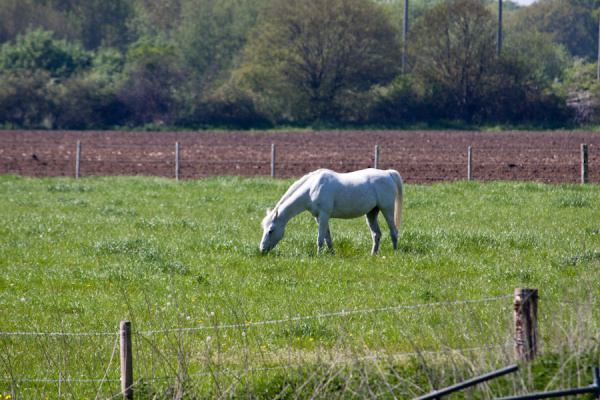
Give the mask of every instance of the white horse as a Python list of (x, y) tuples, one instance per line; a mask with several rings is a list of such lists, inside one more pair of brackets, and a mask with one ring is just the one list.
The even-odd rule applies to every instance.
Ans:
[(264, 232), (260, 247), (261, 252), (267, 252), (274, 248), (283, 237), (287, 222), (296, 215), (304, 211), (309, 211), (315, 218), (319, 226), (317, 243), (319, 253), (325, 241), (332, 254), (333, 250), (329, 227), (329, 218), (354, 218), (365, 215), (373, 238), (372, 256), (378, 252), (381, 233), (377, 220), (379, 210), (383, 214), (389, 228), (394, 250), (397, 250), (398, 235), (402, 214), (403, 184), (402, 179), (397, 171), (391, 170), (366, 169), (349, 173), (339, 173), (326, 169), (320, 169), (306, 175), (292, 185), (277, 204), (273, 210), (267, 210), (267, 215), (262, 222)]

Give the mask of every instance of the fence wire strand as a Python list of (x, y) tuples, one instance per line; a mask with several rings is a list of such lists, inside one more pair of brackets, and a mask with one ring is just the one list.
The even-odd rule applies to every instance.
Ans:
[[(449, 302), (441, 302), (402, 306), (397, 306), (347, 311), (343, 310), (338, 312), (307, 316), (303, 316), (274, 320), (254, 322), (250, 322), (245, 324), (234, 324), (215, 326), (210, 326), (183, 328), (178, 328), (144, 331), (132, 331), (132, 334), (147, 335), (161, 333), (195, 331), (211, 329), (224, 329), (248, 327), (298, 321), (339, 316), (347, 316), (351, 315), (378, 312), (413, 309), (428, 307), (434, 307), (448, 305), (454, 305), (497, 301), (514, 297), (511, 295), (507, 295), (491, 298), (468, 300), (464, 300)], [(79, 333), (57, 332), (0, 332), (0, 336), (93, 336), (107, 336), (118, 335), (119, 331), (115, 332)]]
[[(249, 327), (313, 319), (362, 314), (367, 313), (406, 310), (428, 307), (448, 306), (475, 303), (490, 302), (513, 298), (513, 294), (489, 298), (429, 303), (404, 306), (397, 306), (335, 312), (323, 314), (296, 317), (240, 324), (186, 328), (182, 328), (132, 332), (132, 334), (145, 335), (160, 333), (194, 331), (210, 329), (245, 328)], [(0, 332), (0, 335), (61, 336), (117, 336), (110, 360), (103, 377), (99, 379), (88, 378), (80, 379), (0, 379), (0, 382), (21, 383), (89, 383), (120, 382), (120, 379), (106, 379), (117, 348), (119, 331), (115, 332), (83, 332), (79, 333), (59, 332)], [(511, 342), (499, 345), (458, 349), (427, 351), (419, 351), (403, 353), (383, 354), (341, 359), (322, 363), (326, 365), (334, 365), (353, 362), (380, 359), (384, 359), (469, 352), (498, 349), (512, 346)], [(242, 369), (194, 374), (183, 374), (187, 377), (198, 377), (228, 374), (236, 374), (250, 372), (262, 372), (274, 370), (296, 369), (306, 367), (308, 364), (297, 364), (272, 367)], [(580, 306), (598, 307), (598, 304), (578, 302), (541, 297), (541, 301)], [(167, 380), (176, 378), (182, 375), (151, 377), (143, 377), (144, 380)]]
[[(512, 344), (508, 343), (502, 345), (478, 347), (459, 349), (454, 349), (430, 351), (424, 351), (378, 355), (340, 359), (342, 360), (327, 361), (320, 364), (298, 364), (269, 367), (252, 368), (200, 373), (196, 374), (186, 374), (169, 376), (151, 377), (143, 377), (139, 379), (151, 381), (164, 380), (171, 380), (182, 376), (187, 377), (201, 377), (219, 375), (236, 374), (250, 372), (262, 372), (278, 370), (297, 369), (304, 368), (308, 366), (328, 365), (332, 366), (340, 364), (346, 364), (354, 362), (381, 359), (387, 359), (448, 354), (458, 353), (473, 352), (510, 347)], [(0, 379), (0, 382), (18, 382), (41, 383), (57, 383), (62, 382), (67, 383), (120, 382), (120, 379), (93, 379), (88, 379)]]

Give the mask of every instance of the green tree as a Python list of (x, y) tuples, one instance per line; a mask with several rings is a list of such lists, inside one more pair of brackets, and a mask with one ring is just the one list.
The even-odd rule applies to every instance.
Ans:
[(171, 123), (177, 114), (177, 102), (174, 94), (184, 78), (178, 64), (179, 56), (174, 46), (169, 44), (141, 42), (133, 46), (128, 53), (124, 72), (127, 76), (126, 81), (118, 91), (118, 99), (130, 109), (130, 123), (137, 125), (151, 123), (161, 124), (166, 123)]
[(14, 41), (18, 35), (24, 34), (28, 28), (42, 28), (54, 32), (56, 38), (74, 40), (78, 39), (78, 33), (76, 28), (72, 26), (67, 13), (54, 8), (51, 4), (37, 0), (0, 0), (0, 43)]
[(207, 79), (221, 71), (229, 68), (245, 44), (250, 30), (255, 26), (261, 0), (186, 0), (182, 6), (182, 16), (181, 23), (174, 36), (183, 58), (184, 65), (188, 70), (201, 75), (208, 75)]
[(67, 77), (89, 66), (93, 55), (84, 49), (79, 43), (54, 39), (52, 32), (40, 29), (29, 30), (23, 35), (18, 35), (15, 43), (5, 42), (0, 48), (0, 71), (37, 70), (47, 70), (54, 78), (61, 77)]
[(77, 75), (63, 81), (57, 97), (56, 115), (54, 125), (60, 129), (83, 129), (108, 128), (125, 124), (129, 115), (129, 107), (120, 100), (117, 96), (127, 77), (124, 73), (125, 65), (125, 57), (119, 50), (112, 48), (100, 48), (94, 56), (90, 68), (83, 74)]
[(343, 91), (366, 91), (374, 84), (389, 82), (398, 72), (399, 49), (397, 31), (383, 8), (369, 0), (273, 0), (261, 15), (255, 32), (247, 46), (244, 63), (239, 75), (255, 90), (263, 94), (263, 98), (275, 98), (277, 102), (274, 107), (278, 114), (285, 116), (287, 110), (291, 119), (332, 119), (338, 115), (340, 95)]
[(597, 47), (598, 19), (593, 17), (590, 9), (566, 1), (550, 0), (535, 3), (528, 7), (524, 7), (516, 11), (507, 22), (508, 29), (521, 33), (530, 33), (537, 32), (548, 36), (553, 42), (561, 44), (567, 48), (572, 55), (592, 59), (597, 56)]
[(78, 38), (87, 49), (95, 49), (103, 45), (124, 48), (129, 41), (127, 22), (133, 15), (134, 9), (131, 0), (34, 0), (37, 4), (56, 11), (62, 12), (67, 16), (71, 26), (77, 31)]
[(571, 63), (571, 56), (564, 46), (558, 43), (551, 41), (548, 36), (538, 32), (516, 32), (505, 35), (504, 46), (504, 51), (507, 51), (506, 57), (517, 57), (528, 65), (533, 77), (538, 83), (548, 86), (556, 79), (561, 79), (565, 68)]
[(409, 47), (414, 63), (413, 73), (416, 79), (430, 89), (430, 97), (440, 115), (447, 117), (458, 117), (469, 121), (481, 106), (491, 78), (494, 73), (494, 63), (496, 59), (496, 44), (495, 29), (491, 14), (479, 0), (460, 0), (450, 1), (446, 0), (438, 4), (417, 21), (410, 33)]
[(159, 36), (168, 37), (171, 32), (178, 27), (181, 22), (182, 0), (133, 0), (134, 14), (129, 23), (130, 30), (138, 40), (143, 37), (152, 37)]
[(597, 64), (584, 62), (582, 59), (575, 59), (565, 70), (563, 79), (555, 84), (555, 89), (567, 99), (567, 105), (572, 112), (574, 121), (578, 123), (591, 123), (596, 124), (600, 123), (600, 83), (597, 78)]
[(11, 124), (17, 127), (28, 128), (36, 128), (43, 127), (48, 120), (52, 120), (56, 106), (54, 91), (57, 87), (48, 84), (50, 77), (48, 71), (37, 69), (39, 70), (22, 70), (5, 72), (0, 75), (0, 117), (0, 123), (7, 124)]

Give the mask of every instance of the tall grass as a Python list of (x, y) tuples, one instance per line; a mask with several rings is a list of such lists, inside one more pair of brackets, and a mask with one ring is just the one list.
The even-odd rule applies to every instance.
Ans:
[[(498, 182), (486, 184), (469, 182), (406, 187), (404, 217), (398, 251), (393, 253), (389, 236), (384, 237), (378, 257), (370, 257), (370, 234), (364, 220), (331, 220), (331, 230), (336, 256), (316, 253), (316, 222), (305, 212), (289, 222), (284, 240), (268, 255), (259, 254), (260, 224), (267, 207), (272, 207), (293, 181), (223, 177), (181, 182), (158, 178), (127, 177), (73, 179), (0, 177), (0, 318), (2, 332), (107, 333), (93, 336), (0, 335), (0, 394), (14, 398), (103, 398), (119, 394), (118, 327), (120, 320), (132, 320), (134, 332), (134, 366), (138, 398), (286, 398), (411, 397), (513, 362), (511, 330), (512, 303), (509, 297), (517, 287), (537, 287), (540, 292), (540, 331), (543, 357), (516, 376), (466, 393), (479, 398), (578, 384), (588, 384), (589, 366), (598, 364), (600, 233), (600, 188), (596, 185), (547, 185), (532, 183)], [(346, 314), (304, 319), (300, 318), (342, 312)], [(268, 325), (258, 322), (286, 320)]]

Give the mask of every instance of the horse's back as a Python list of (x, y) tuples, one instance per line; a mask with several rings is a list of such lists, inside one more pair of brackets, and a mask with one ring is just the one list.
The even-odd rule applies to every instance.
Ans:
[(329, 170), (321, 170), (313, 176), (311, 186), (311, 198), (316, 206), (336, 218), (354, 218), (365, 214), (376, 207), (383, 208), (393, 208), (394, 201), (396, 194), (396, 185), (392, 177), (387, 171), (375, 169), (368, 169), (347, 173), (339, 173)]

